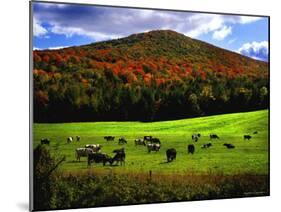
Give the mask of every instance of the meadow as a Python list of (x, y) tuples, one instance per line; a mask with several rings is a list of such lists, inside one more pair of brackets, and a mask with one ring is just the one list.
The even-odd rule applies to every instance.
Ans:
[[(52, 154), (59, 156), (66, 156), (66, 160), (61, 166), (61, 170), (65, 173), (87, 173), (89, 169), (98, 173), (147, 173), (151, 170), (153, 173), (168, 175), (172, 174), (183, 175), (203, 175), (214, 174), (233, 175), (238, 174), (267, 175), (269, 166), (268, 163), (268, 109), (259, 111), (228, 114), (171, 121), (151, 122), (102, 122), (80, 123), (55, 123), (41, 124), (35, 123), (33, 131), (34, 140), (33, 145), (37, 146), (42, 138), (49, 138), (51, 141), (49, 148)], [(102, 144), (102, 151), (113, 156), (112, 150), (124, 147), (126, 152), (126, 162), (125, 166), (113, 166), (98, 164), (93, 164), (90, 169), (87, 165), (87, 158), (82, 158), (80, 162), (76, 161), (75, 154), (75, 149), (79, 147), (84, 147), (87, 144)], [(146, 135), (151, 135), (157, 137), (161, 140), (161, 148), (159, 152), (148, 153), (146, 146), (135, 146), (135, 138), (142, 138)], [(177, 157), (175, 161), (168, 163), (166, 161), (166, 149), (174, 147), (177, 151)], [(67, 137), (78, 135), (81, 137), (81, 141), (67, 144)], [(192, 155), (187, 153), (187, 144), (195, 144), (195, 153)], [(200, 132), (201, 136), (198, 142), (191, 141), (191, 134)], [(125, 137), (128, 143), (124, 145), (119, 145), (117, 139), (121, 137)], [(211, 133), (217, 134), (221, 139), (211, 141), (209, 137)], [(105, 141), (103, 137), (108, 135), (115, 136), (115, 141)], [(213, 146), (207, 149), (201, 149), (202, 144), (211, 142)], [(253, 138), (249, 141), (245, 141), (242, 136), (249, 133)], [(228, 149), (222, 144), (229, 143), (234, 145), (235, 149)], [(253, 134), (256, 130), (258, 134)]]

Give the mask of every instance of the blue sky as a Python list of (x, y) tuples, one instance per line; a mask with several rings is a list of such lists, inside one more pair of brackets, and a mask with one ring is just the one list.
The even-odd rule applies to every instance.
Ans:
[(190, 37), (208, 42), (214, 45), (237, 52), (255, 59), (268, 61), (268, 18), (264, 17), (242, 16), (212, 14), (183, 12), (135, 9), (91, 6), (68, 4), (38, 3), (33, 3), (33, 45), (34, 49), (55, 49), (72, 46), (76, 46), (100, 41), (118, 38), (125, 37), (131, 34), (149, 31), (151, 30), (168, 29), (176, 31)]

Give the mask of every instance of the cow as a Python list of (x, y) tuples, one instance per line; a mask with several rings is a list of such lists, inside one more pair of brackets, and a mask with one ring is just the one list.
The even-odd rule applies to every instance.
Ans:
[(73, 142), (73, 137), (68, 137), (67, 140), (68, 145), (69, 144)]
[(114, 157), (113, 156), (112, 161), (111, 165), (112, 164), (116, 161), (116, 164), (120, 163), (121, 165), (125, 165), (125, 159), (126, 155), (123, 147), (122, 149), (116, 150), (113, 152), (116, 153)]
[(50, 144), (50, 140), (46, 138), (45, 139), (41, 139), (41, 145), (45, 144), (48, 145)]
[(167, 162), (170, 162), (174, 160), (175, 158), (176, 160), (176, 153), (177, 155), (176, 149), (172, 148), (171, 148), (167, 150), (166, 153), (167, 158)]
[(193, 139), (196, 143), (197, 142), (199, 138), (198, 135), (199, 134), (192, 134), (191, 138), (192, 136), (192, 141)]
[(136, 145), (141, 145), (145, 146), (146, 144), (144, 140), (142, 139), (135, 139), (135, 145), (138, 146)]
[(104, 139), (107, 141), (114, 141), (115, 137), (111, 136), (104, 136)]
[(120, 137), (122, 138), (119, 138), (119, 140), (118, 144), (127, 144), (127, 142), (125, 138), (124, 137)]
[(79, 142), (80, 142), (80, 138), (81, 140), (80, 136), (76, 136), (76, 141)]
[(86, 143), (85, 148), (89, 148), (93, 150), (93, 152), (99, 152), (101, 150), (102, 146), (103, 145), (97, 144), (87, 144)]
[(158, 138), (151, 138), (150, 143), (155, 144), (161, 144), (160, 139)]
[(80, 160), (80, 158), (82, 157), (86, 157), (90, 154), (93, 153), (93, 150), (89, 148), (78, 148), (75, 150), (76, 156), (76, 158), (79, 162)]
[(113, 150), (113, 153), (117, 153), (116, 154), (121, 152), (125, 152), (125, 149), (123, 148), (119, 149), (117, 149)]
[(160, 149), (161, 145), (159, 144), (147, 144), (148, 153), (150, 153), (152, 151), (158, 152)]
[(189, 144), (187, 147), (187, 149), (188, 155), (189, 153), (194, 154), (195, 150), (195, 146), (193, 144)]
[(144, 141), (151, 141), (152, 137), (153, 136), (144, 136)]
[(90, 166), (92, 162), (99, 163), (103, 163), (103, 166), (105, 166), (107, 162), (108, 163), (112, 166), (113, 160), (110, 156), (105, 153), (95, 152), (88, 154), (88, 166)]
[(244, 140), (249, 140), (253, 137), (249, 135), (244, 135)]
[(210, 139), (219, 139), (219, 136), (215, 134), (210, 134)]
[(226, 143), (222, 145), (226, 146), (228, 149), (232, 149), (236, 147), (232, 144)]
[(256, 132), (253, 132), (253, 134), (258, 134), (258, 131), (254, 131)]
[(208, 148), (212, 146), (212, 144), (210, 143), (206, 143), (208, 144), (203, 144), (201, 148)]

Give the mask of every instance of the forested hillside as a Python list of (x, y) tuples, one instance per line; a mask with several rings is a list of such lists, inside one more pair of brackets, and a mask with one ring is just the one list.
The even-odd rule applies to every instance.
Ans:
[(56, 50), (33, 51), (34, 63), (33, 75), (34, 79), (34, 122), (43, 122), (95, 121), (104, 120), (132, 120), (149, 121), (175, 119), (222, 113), (247, 111), (267, 108), (269, 92), (269, 72), (267, 63), (259, 61), (222, 49), (201, 41), (190, 38), (176, 32), (168, 30), (161, 30), (138, 34), (135, 34), (125, 38)]

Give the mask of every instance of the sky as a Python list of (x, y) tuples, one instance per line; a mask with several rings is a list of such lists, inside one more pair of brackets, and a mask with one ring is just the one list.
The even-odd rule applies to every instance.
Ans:
[(132, 34), (156, 30), (167, 29), (176, 31), (190, 37), (204, 41), (219, 47), (233, 51), (253, 58), (259, 60), (268, 61), (268, 28), (269, 23), (267, 17), (242, 16), (175, 11), (138, 9), (128, 8), (107, 7), (86, 5), (45, 3), (33, 2), (33, 49), (57, 49), (72, 46), (77, 46), (107, 40), (125, 37)]

